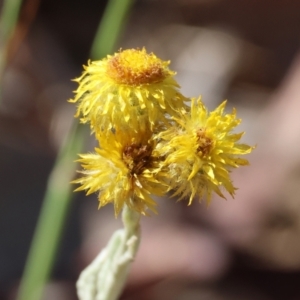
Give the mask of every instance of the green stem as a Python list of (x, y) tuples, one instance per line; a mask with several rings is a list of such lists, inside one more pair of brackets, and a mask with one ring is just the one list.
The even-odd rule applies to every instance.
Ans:
[(72, 187), (70, 184), (70, 180), (74, 175), (76, 164), (70, 162), (82, 148), (86, 129), (81, 126), (73, 129), (69, 137), (67, 144), (63, 147), (58, 155), (54, 168), (49, 178), (46, 192), (31, 248), (28, 256), (22, 281), (19, 292), (18, 300), (40, 300), (42, 297), (43, 287), (49, 276), (56, 255), (58, 243), (60, 239), (70, 203), (72, 195)]
[(106, 10), (99, 25), (98, 29), (95, 36), (94, 42), (91, 49), (91, 54), (93, 58), (104, 57), (114, 49), (127, 15), (134, 1), (132, 0), (110, 0), (107, 5)]
[[(83, 149), (84, 131), (80, 126), (76, 126), (60, 150), (58, 157), (48, 181), (48, 184), (39, 218), (30, 249), (23, 276), (21, 282), (17, 300), (40, 300), (42, 296), (44, 287), (51, 273), (67, 213), (73, 195), (70, 181), (74, 175), (76, 164), (73, 163), (77, 156)], [(122, 27), (124, 27), (124, 20), (132, 1), (124, 0), (110, 0), (102, 18), (101, 29), (97, 34), (93, 44), (92, 57), (103, 57), (112, 51)], [(103, 49), (98, 46), (102, 45)], [(6, 0), (9, 2), (14, 0)], [(113, 32), (110, 31), (113, 27)]]
[(12, 35), (17, 23), (20, 10), (22, 2), (22, 0), (5, 0), (2, 7), (1, 11), (0, 22), (0, 81), (2, 81), (2, 77), (6, 62), (7, 46), (8, 48), (9, 41)]
[(7, 41), (10, 37), (14, 29), (17, 22), (20, 9), (22, 2), (22, 0), (5, 0), (3, 3), (3, 7), (2, 7), (0, 20), (1, 30), (0, 29), (1, 35), (1, 41)]
[(126, 283), (128, 273), (131, 262), (133, 261), (137, 252), (140, 241), (140, 227), (139, 222), (140, 218), (140, 214), (132, 210), (125, 206), (122, 213), (122, 217), (124, 225), (123, 230), (118, 230), (114, 233), (106, 247), (99, 254), (85, 270), (83, 270), (76, 284), (77, 288), (78, 298), (81, 300), (116, 300), (120, 295)]

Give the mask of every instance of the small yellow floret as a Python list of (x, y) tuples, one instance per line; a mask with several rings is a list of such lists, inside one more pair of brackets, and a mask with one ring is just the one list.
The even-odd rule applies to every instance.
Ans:
[(248, 164), (248, 160), (238, 157), (249, 153), (253, 150), (253, 147), (237, 143), (243, 135), (243, 132), (236, 134), (232, 133), (233, 128), (240, 124), (241, 120), (236, 118), (236, 113), (235, 109), (231, 114), (224, 114), (225, 101), (213, 111), (209, 113), (203, 103), (199, 100), (192, 99), (191, 108), (190, 112), (177, 119), (178, 127), (171, 128), (157, 135), (157, 139), (161, 141), (157, 148), (158, 154), (166, 157), (164, 165), (167, 169), (167, 182), (174, 191), (174, 195), (178, 195), (180, 199), (188, 197), (190, 205), (195, 196), (199, 196), (200, 200), (206, 196), (208, 204), (211, 199), (212, 192), (217, 193), (221, 197), (225, 198), (220, 188), (224, 187), (233, 197), (236, 189), (233, 185), (229, 175), (231, 169)]
[(75, 191), (86, 190), (88, 195), (98, 191), (99, 207), (104, 206), (109, 203), (114, 203), (115, 215), (117, 216), (125, 204), (134, 210), (144, 215), (148, 213), (145, 211), (149, 208), (156, 213), (156, 202), (152, 199), (151, 194), (161, 196), (167, 191), (167, 186), (161, 183), (158, 179), (160, 175), (159, 170), (160, 163), (159, 159), (152, 154), (156, 144), (151, 139), (151, 133), (147, 132), (141, 132), (137, 133), (120, 131), (116, 133), (110, 133), (108, 138), (101, 140), (101, 148), (96, 148), (94, 154), (84, 154), (80, 156), (79, 162), (81, 162), (83, 169), (81, 172), (84, 176), (72, 182), (82, 185)]
[(168, 61), (165, 62), (157, 58), (153, 53), (149, 54), (144, 49), (140, 50), (133, 49), (131, 50), (126, 50), (117, 54), (109, 59), (108, 63), (107, 72), (108, 76), (113, 79), (116, 83), (129, 85), (134, 86), (145, 84), (149, 84), (162, 82), (164, 80), (169, 76), (175, 75), (175, 73), (167, 69), (170, 62)]
[(68, 101), (79, 103), (76, 117), (81, 116), (81, 122), (90, 122), (92, 129), (97, 132), (107, 132), (111, 130), (130, 126), (135, 132), (140, 128), (148, 128), (149, 126), (153, 129), (159, 123), (169, 124), (169, 116), (178, 116), (179, 112), (185, 107), (184, 101), (187, 100), (178, 90), (179, 86), (174, 78), (175, 72), (169, 70), (168, 66), (170, 62), (161, 60), (152, 53), (147, 53), (145, 49), (131, 49), (117, 52), (113, 55), (98, 61), (89, 62), (81, 76), (75, 80), (80, 84), (75, 93), (75, 98)]

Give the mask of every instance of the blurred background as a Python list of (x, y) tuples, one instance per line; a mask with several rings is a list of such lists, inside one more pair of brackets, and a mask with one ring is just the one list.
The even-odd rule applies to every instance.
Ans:
[[(215, 197), (209, 207), (196, 201), (188, 208), (185, 202), (177, 202), (173, 199), (158, 199), (159, 215), (142, 219), (142, 243), (121, 300), (249, 300), (300, 300), (300, 55), (299, 51), (300, 1), (210, 0), (135, 0), (115, 50), (144, 46), (163, 60), (171, 60), (170, 68), (178, 73), (176, 78), (186, 96), (202, 97), (208, 108), (213, 109), (224, 99), (228, 99), (227, 111), (235, 106), (242, 121), (239, 131), (247, 131), (242, 141), (258, 147), (249, 157), (251, 166), (233, 171), (232, 176), (238, 189), (235, 199), (225, 200)], [(16, 30), (10, 42), (6, 68), (2, 78), (0, 112), (0, 299), (11, 300), (15, 298), (50, 173), (60, 146), (72, 125), (75, 106), (67, 103), (77, 85), (71, 79), (78, 77), (90, 56), (91, 45), (107, 1), (85, 0), (72, 1), (24, 0)], [(83, 193), (76, 193), (69, 210), (53, 272), (43, 299), (76, 300), (75, 282), (80, 272), (99, 252), (115, 229), (121, 227), (121, 220), (113, 218), (113, 207), (109, 206), (98, 211), (96, 195), (85, 197)], [(86, 138), (85, 151), (92, 151), (95, 145), (94, 136)]]

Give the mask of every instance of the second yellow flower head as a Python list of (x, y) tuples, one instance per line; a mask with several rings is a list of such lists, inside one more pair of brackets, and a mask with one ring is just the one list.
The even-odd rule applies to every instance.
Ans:
[(98, 132), (108, 131), (114, 129), (129, 127), (133, 130), (150, 127), (153, 129), (159, 123), (168, 124), (168, 115), (177, 115), (180, 110), (185, 107), (184, 102), (186, 99), (179, 91), (179, 86), (174, 77), (175, 73), (168, 68), (169, 62), (160, 60), (152, 53), (147, 53), (145, 49), (129, 49), (117, 53), (102, 60), (90, 62), (84, 68), (85, 70), (81, 76), (75, 80), (80, 84), (75, 93), (75, 98), (69, 101), (79, 103), (76, 116), (81, 116), (81, 122), (90, 122), (93, 131)]

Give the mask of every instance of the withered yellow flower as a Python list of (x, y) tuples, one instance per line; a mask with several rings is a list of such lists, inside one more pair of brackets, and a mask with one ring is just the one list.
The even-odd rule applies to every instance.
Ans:
[(98, 61), (89, 61), (87, 66), (84, 66), (84, 71), (81, 77), (74, 80), (80, 84), (75, 93), (75, 98), (68, 101), (72, 102), (78, 102), (78, 107), (76, 117), (81, 116), (81, 122), (90, 122), (91, 126), (94, 131), (103, 131), (107, 132), (113, 129), (118, 129), (129, 125), (133, 130), (144, 129), (150, 125), (152, 129), (160, 122), (167, 123), (168, 115), (177, 115), (184, 107), (184, 101), (187, 100), (178, 90), (179, 86), (174, 78), (175, 72), (168, 69), (169, 61), (163, 61), (155, 56), (153, 53), (148, 53), (144, 49), (132, 49), (121, 51)]
[(153, 156), (153, 152), (155, 148), (155, 144), (151, 137), (152, 133), (148, 131), (143, 132), (126, 131), (110, 132), (111, 133), (100, 141), (100, 148), (95, 149), (96, 153), (80, 155), (79, 161), (82, 165), (84, 171), (80, 171), (84, 176), (72, 182), (82, 185), (76, 191), (86, 190), (88, 194), (99, 192), (99, 208), (109, 203), (114, 203), (115, 215), (117, 216), (125, 203), (130, 208), (144, 215), (147, 215), (147, 207), (156, 213), (156, 202), (152, 199), (151, 194), (161, 196), (167, 191), (167, 186), (161, 183), (158, 179), (159, 173), (158, 171), (160, 162), (158, 158)]
[(221, 197), (225, 198), (221, 190), (223, 188), (233, 197), (236, 189), (233, 185), (229, 174), (231, 169), (249, 164), (247, 160), (239, 157), (251, 152), (253, 147), (243, 144), (238, 143), (244, 133), (232, 133), (233, 129), (240, 124), (241, 120), (236, 118), (236, 113), (235, 108), (231, 114), (224, 114), (225, 101), (213, 111), (209, 113), (200, 99), (196, 100), (192, 99), (190, 112), (183, 114), (181, 118), (176, 118), (179, 127), (173, 127), (157, 135), (160, 142), (157, 148), (159, 155), (165, 156), (164, 164), (167, 169), (167, 182), (174, 191), (174, 195), (179, 196), (179, 199), (189, 198), (189, 205), (196, 195), (201, 199), (206, 198), (209, 204), (213, 192), (217, 193)]

